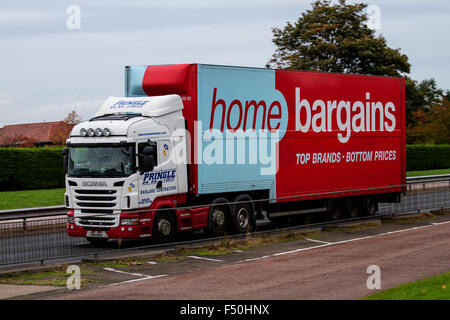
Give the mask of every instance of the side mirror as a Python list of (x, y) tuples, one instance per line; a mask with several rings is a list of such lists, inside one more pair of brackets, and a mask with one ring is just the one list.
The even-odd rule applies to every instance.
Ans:
[(142, 151), (143, 155), (154, 155), (156, 152), (156, 147), (153, 145), (148, 145), (150, 146), (145, 146)]
[(153, 171), (155, 162), (154, 156), (153, 155), (149, 155), (144, 153), (142, 159), (142, 169), (144, 172), (148, 172)]
[(64, 148), (62, 151), (63, 157), (63, 165), (65, 172), (67, 172), (68, 166), (69, 154), (69, 150), (68, 148)]
[(139, 170), (141, 174), (145, 172), (153, 171), (154, 168), (157, 163), (157, 146), (156, 142), (152, 142), (150, 141), (143, 146), (142, 145), (142, 150), (140, 154), (138, 154), (139, 158)]

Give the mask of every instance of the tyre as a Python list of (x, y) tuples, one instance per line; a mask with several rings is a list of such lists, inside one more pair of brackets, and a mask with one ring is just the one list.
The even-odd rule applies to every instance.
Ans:
[(168, 211), (163, 211), (156, 214), (154, 225), (154, 238), (156, 243), (166, 243), (174, 241), (175, 227), (175, 222), (174, 215)]
[(375, 215), (378, 210), (378, 205), (377, 201), (373, 198), (372, 197), (370, 198), (365, 199), (364, 204), (364, 215), (367, 216), (371, 216)]
[(361, 205), (359, 200), (357, 199), (349, 199), (348, 198), (346, 207), (347, 215), (350, 218), (355, 218), (361, 215)]
[[(233, 206), (233, 225), (232, 225), (234, 233), (246, 233), (254, 231), (254, 217), (253, 208), (251, 203), (238, 203)], [(235, 202), (243, 201), (242, 199), (236, 198)]]
[(329, 220), (333, 221), (338, 220), (343, 217), (343, 205), (342, 201), (338, 200), (331, 200), (328, 207), (328, 216)]
[(223, 236), (226, 232), (228, 227), (230, 216), (230, 211), (227, 200), (223, 198), (220, 198), (213, 201), (213, 203), (210, 208), (209, 217), (209, 225), (208, 230), (210, 235), (214, 237), (218, 237)]

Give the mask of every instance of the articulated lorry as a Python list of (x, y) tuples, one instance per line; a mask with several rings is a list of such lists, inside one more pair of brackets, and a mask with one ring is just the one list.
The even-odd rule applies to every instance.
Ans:
[(253, 230), (256, 220), (267, 218), (277, 221), (307, 213), (324, 214), (331, 219), (375, 214), (380, 202), (398, 202), (405, 189), (406, 178), (404, 78), (339, 74), (197, 64), (176, 65), (130, 66), (125, 67), (125, 97), (108, 97), (93, 118), (75, 126), (71, 132), (64, 154), (66, 171), (66, 205), (69, 209), (67, 231), (70, 236), (85, 237), (92, 242), (120, 239), (154, 238), (159, 242), (171, 241), (177, 232), (203, 229), (215, 236), (231, 233), (244, 233)]

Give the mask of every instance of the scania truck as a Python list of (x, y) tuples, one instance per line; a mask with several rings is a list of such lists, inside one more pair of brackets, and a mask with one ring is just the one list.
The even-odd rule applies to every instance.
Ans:
[(305, 214), (324, 214), (330, 219), (375, 214), (380, 202), (398, 202), (406, 184), (404, 78), (281, 70), (198, 64), (130, 66), (125, 67), (125, 96), (109, 97), (92, 118), (73, 127), (64, 152), (64, 161), (67, 172), (65, 200), (68, 210), (67, 231), (70, 236), (85, 237), (92, 242), (101, 242), (110, 239), (126, 239), (153, 238), (158, 242), (172, 241), (176, 233), (202, 229), (215, 236), (231, 233), (244, 233), (252, 230), (257, 219), (268, 218), (275, 221)]

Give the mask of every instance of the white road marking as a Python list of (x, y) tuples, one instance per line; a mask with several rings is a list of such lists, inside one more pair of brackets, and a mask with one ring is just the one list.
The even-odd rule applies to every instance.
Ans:
[(450, 221), (445, 221), (447, 222), (436, 223), (428, 225), (393, 231), (383, 233), (375, 235), (368, 236), (339, 241), (330, 243), (326, 243), (319, 245), (305, 248), (301, 248), (289, 251), (282, 252), (255, 258), (242, 260), (234, 262), (234, 264), (242, 263), (257, 260), (273, 257), (294, 253), (311, 250), (319, 248), (337, 245), (352, 242), (369, 239), (377, 237), (399, 233), (404, 232), (421, 229), (450, 223)]
[(325, 244), (329, 244), (332, 242), (327, 242), (314, 239), (311, 239), (307, 237), (303, 236), (304, 239), (308, 241), (320, 243)]
[(156, 276), (147, 276), (143, 278), (135, 279), (130, 280), (117, 283), (110, 284), (105, 286), (100, 286), (100, 288), (104, 287), (108, 287), (120, 285), (130, 283), (136, 282), (153, 279), (158, 278), (165, 277), (168, 275), (158, 275)]
[[(263, 257), (250, 258), (243, 260), (239, 261), (242, 262), (246, 261), (244, 262), (246, 262), (258, 260), (270, 257), (268, 256), (261, 256)], [(239, 262), (234, 262), (236, 263), (240, 262), (238, 261)]]
[(100, 286), (100, 288), (105, 287), (115, 286), (128, 283), (136, 282), (140, 281), (153, 279), (168, 276), (166, 275), (162, 275), (152, 276), (136, 273), (132, 273), (120, 270), (118, 270), (111, 268), (103, 268), (104, 270), (118, 273), (135, 276), (139, 276), (141, 278), (137, 279), (134, 279), (117, 283), (110, 284), (105, 286)]
[(196, 256), (187, 256), (187, 257), (196, 259), (200, 259), (205, 260), (218, 262), (222, 262), (225, 260), (215, 259), (202, 257)]
[(435, 225), (439, 225), (449, 223), (447, 222), (433, 222), (430, 224)]
[(127, 272), (120, 270), (118, 270), (110, 268), (102, 268), (105, 270), (118, 273), (130, 275), (142, 277), (146, 277), (146, 275), (137, 273), (133, 273)]

